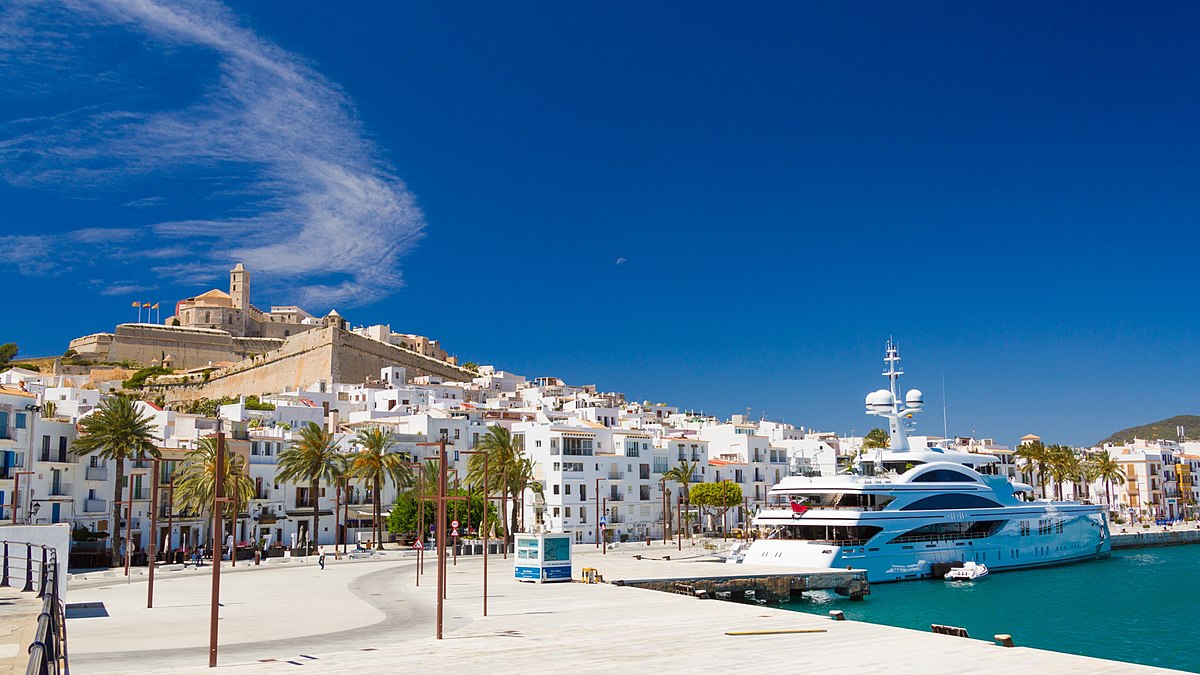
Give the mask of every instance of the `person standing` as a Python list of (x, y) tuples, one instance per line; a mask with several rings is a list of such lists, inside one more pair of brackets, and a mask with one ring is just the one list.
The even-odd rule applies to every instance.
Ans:
[(323, 547), (319, 549), (319, 556), (318, 560), (319, 564), (321, 570), (324, 570), (325, 566), (325, 561), (326, 557), (325, 552)]

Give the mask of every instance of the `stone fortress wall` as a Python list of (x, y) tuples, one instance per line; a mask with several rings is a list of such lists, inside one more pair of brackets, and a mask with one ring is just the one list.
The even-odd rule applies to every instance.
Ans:
[(81, 356), (95, 361), (114, 362), (130, 361), (146, 366), (152, 363), (160, 363), (164, 355), (169, 356), (169, 366), (178, 370), (197, 368), (223, 362), (235, 362), (280, 348), (285, 342), (279, 339), (235, 337), (224, 331), (202, 328), (169, 326), (154, 324), (119, 324), (113, 333), (101, 333), (80, 337), (71, 341), (70, 347)]
[(149, 385), (151, 397), (160, 393), (167, 402), (174, 402), (283, 391), (287, 389), (304, 388), (319, 381), (353, 383), (379, 378), (381, 368), (397, 365), (405, 367), (411, 376), (425, 374), (440, 376), (451, 381), (469, 381), (475, 374), (457, 366), (402, 348), (356, 335), (335, 326), (302, 333), (289, 338), (278, 348), (265, 353), (250, 356), (231, 366), (202, 375), (173, 375), (156, 378)]

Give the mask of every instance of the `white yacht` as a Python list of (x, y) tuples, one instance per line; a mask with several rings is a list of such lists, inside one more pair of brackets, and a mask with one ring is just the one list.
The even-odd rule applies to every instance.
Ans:
[(923, 410), (923, 394), (914, 388), (899, 399), (899, 353), (889, 340), (885, 360), (890, 389), (881, 389), (866, 396), (867, 413), (888, 419), (890, 448), (861, 452), (851, 472), (834, 476), (785, 478), (769, 492), (772, 505), (758, 512), (753, 524), (770, 533), (751, 544), (740, 562), (756, 564), (866, 569), (871, 583), (943, 576), (951, 567), (974, 561), (994, 571), (1088, 560), (1110, 554), (1108, 515), (1102, 506), (1063, 501), (1028, 500), (1032, 487), (995, 474), (996, 456), (951, 451), (945, 447), (911, 448), (907, 436), (912, 417)]

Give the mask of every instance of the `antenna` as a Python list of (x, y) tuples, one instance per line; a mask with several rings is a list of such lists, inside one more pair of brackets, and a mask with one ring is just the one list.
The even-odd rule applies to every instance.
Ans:
[(947, 406), (946, 398), (945, 377), (944, 372), (942, 376), (943, 412), (944, 431), (943, 438), (948, 438), (948, 429)]

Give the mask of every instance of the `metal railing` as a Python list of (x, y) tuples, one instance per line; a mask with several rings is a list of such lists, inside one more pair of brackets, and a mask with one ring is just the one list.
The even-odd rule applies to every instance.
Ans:
[(72, 463), (73, 459), (66, 450), (51, 450), (43, 448), (38, 455), (41, 462)]
[(64, 483), (60, 482), (58, 483), (53, 483), (50, 488), (49, 493), (50, 496), (71, 496), (73, 493), (71, 483)]
[(86, 468), (85, 476), (85, 480), (106, 481), (108, 476), (107, 467), (92, 467), (90, 466)]
[(86, 499), (84, 502), (84, 507), (83, 511), (87, 513), (102, 513), (106, 512), (107, 500), (99, 499)]
[(29, 659), (25, 675), (65, 675), (69, 674), (64, 606), (59, 595), (57, 550), (53, 547), (25, 542), (1, 541), (0, 545), (3, 549), (2, 568), (0, 572), (0, 587), (11, 587), (17, 578), (24, 582), (20, 592), (27, 593), (37, 592), (37, 596), (43, 600), (42, 610), (38, 617), (34, 640), (28, 647)]

